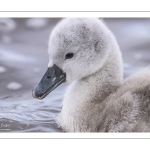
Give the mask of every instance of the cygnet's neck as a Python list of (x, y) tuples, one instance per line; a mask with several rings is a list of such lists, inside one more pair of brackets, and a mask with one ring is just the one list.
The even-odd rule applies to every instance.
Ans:
[(118, 88), (122, 83), (122, 60), (121, 55), (119, 49), (118, 49), (109, 54), (109, 55), (107, 60), (103, 66), (103, 67), (93, 74), (77, 81), (75, 81), (69, 86), (64, 98), (63, 103), (63, 105), (61, 113), (59, 117), (59, 123), (62, 127), (64, 129), (67, 131), (73, 131), (71, 132), (78, 131), (82, 131), (85, 129), (80, 129), (78, 128), (82, 126), (84, 127), (84, 123), (87, 124), (87, 120), (90, 116), (86, 114), (91, 110), (88, 109), (94, 109), (95, 106), (93, 104), (104, 102), (106, 98)]
[(122, 64), (122, 60), (120, 51), (117, 48), (117, 50), (110, 53), (107, 60), (104, 64), (102, 68), (101, 67), (98, 71), (91, 75), (78, 81), (80, 83), (81, 81), (81, 84), (85, 84), (86, 87), (83, 89), (83, 93), (85, 89), (89, 89), (89, 94), (91, 93), (97, 99), (88, 99), (91, 101), (99, 101), (103, 100), (107, 97), (119, 87), (122, 83), (123, 77)]
[[(87, 101), (95, 101), (93, 100), (99, 101), (104, 99), (117, 89), (122, 83), (123, 74), (122, 71), (122, 61), (121, 54), (119, 49), (115, 49), (117, 50), (111, 52), (108, 57), (102, 68), (100, 68), (97, 72), (79, 80), (73, 82), (68, 89), (68, 91), (65, 96), (69, 96), (70, 91), (71, 93), (71, 98), (73, 94), (74, 96), (78, 94), (76, 93), (80, 93), (80, 95), (86, 94), (85, 96), (87, 95), (91, 96), (89, 95), (93, 96), (88, 98), (90, 99), (83, 98)], [(81, 96), (79, 101), (82, 101)], [(93, 98), (95, 97), (96, 99)], [(81, 93), (82, 91), (82, 94)]]

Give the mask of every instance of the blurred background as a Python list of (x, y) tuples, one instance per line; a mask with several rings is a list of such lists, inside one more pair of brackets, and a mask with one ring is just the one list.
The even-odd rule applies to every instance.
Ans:
[[(34, 86), (38, 83), (43, 75), (47, 69), (48, 60), (48, 56), (47, 52), (49, 35), (51, 31), (56, 24), (62, 18), (0, 18), (0, 132), (62, 132), (55, 123), (55, 119), (57, 115), (61, 110), (62, 103), (62, 98), (67, 86), (66, 84), (63, 84), (56, 89), (43, 100), (39, 100), (32, 98), (32, 90)], [(150, 18), (103, 18), (106, 24), (114, 34), (117, 40), (119, 45), (122, 52), (124, 63), (124, 78), (135, 72), (141, 68), (148, 66), (150, 63)]]

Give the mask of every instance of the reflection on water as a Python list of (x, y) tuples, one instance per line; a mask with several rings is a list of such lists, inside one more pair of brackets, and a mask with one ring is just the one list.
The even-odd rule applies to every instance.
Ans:
[(30, 56), (20, 54), (15, 52), (11, 50), (9, 50), (1, 46), (0, 47), (0, 60), (3, 61), (7, 62), (8, 61), (22, 62), (26, 63), (30, 63), (34, 61), (36, 61), (36, 59)]
[(16, 23), (13, 19), (7, 18), (0, 18), (0, 32), (3, 33), (7, 33), (13, 31), (16, 27)]
[(63, 85), (43, 100), (35, 100), (30, 96), (32, 95), (25, 95), (27, 96), (25, 97), (16, 97), (18, 98), (8, 97), (4, 98), (1, 102), (0, 111), (0, 127), (2, 124), (4, 125), (8, 125), (8, 127), (7, 128), (1, 127), (0, 128), (0, 132), (6, 132), (6, 128), (10, 132), (26, 132), (24, 131), (31, 132), (47, 132), (45, 131), (52, 132), (61, 132), (61, 129), (58, 128), (55, 119), (60, 111), (61, 109), (61, 100), (65, 91), (65, 89), (64, 85)]
[(30, 18), (32, 19), (28, 19), (26, 22), (26, 26), (30, 29), (33, 30), (37, 30), (45, 28), (47, 25), (48, 27), (48, 19), (44, 18)]
[[(61, 19), (49, 18), (30, 18), (18, 19), (0, 18), (0, 132), (63, 132), (58, 127), (55, 121), (55, 119), (61, 110), (62, 104), (62, 99), (66, 89), (67, 84), (64, 84), (59, 87), (50, 94), (43, 100), (37, 100), (32, 97), (31, 92), (33, 88), (40, 80), (47, 68), (48, 60), (47, 50), (47, 46), (49, 34), (53, 27)], [(123, 54), (124, 66), (124, 76), (126, 77), (135, 72), (140, 68), (145, 67), (150, 64), (150, 19), (104, 19), (109, 28), (113, 31), (117, 39)]]
[(13, 19), (7, 18), (0, 18), (0, 41), (5, 44), (8, 44), (12, 42), (12, 39), (9, 35), (9, 33), (16, 29), (17, 24), (16, 23)]
[(4, 73), (6, 70), (7, 69), (2, 66), (0, 66), (0, 73)]
[(20, 83), (12, 82), (8, 84), (7, 87), (8, 89), (13, 90), (17, 90), (21, 88), (22, 86)]

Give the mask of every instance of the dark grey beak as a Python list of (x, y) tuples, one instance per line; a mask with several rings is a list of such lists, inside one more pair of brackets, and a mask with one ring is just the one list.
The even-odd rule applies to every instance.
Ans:
[(32, 90), (32, 94), (34, 98), (42, 99), (44, 98), (57, 87), (62, 83), (65, 82), (66, 78), (66, 74), (64, 73), (63, 72), (60, 68), (55, 65), (53, 65), (53, 67), (47, 69), (47, 70), (43, 77), (37, 86)]

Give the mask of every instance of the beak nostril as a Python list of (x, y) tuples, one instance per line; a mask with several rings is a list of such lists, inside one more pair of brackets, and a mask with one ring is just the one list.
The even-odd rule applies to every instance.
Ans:
[(47, 76), (47, 78), (51, 78), (51, 76)]

